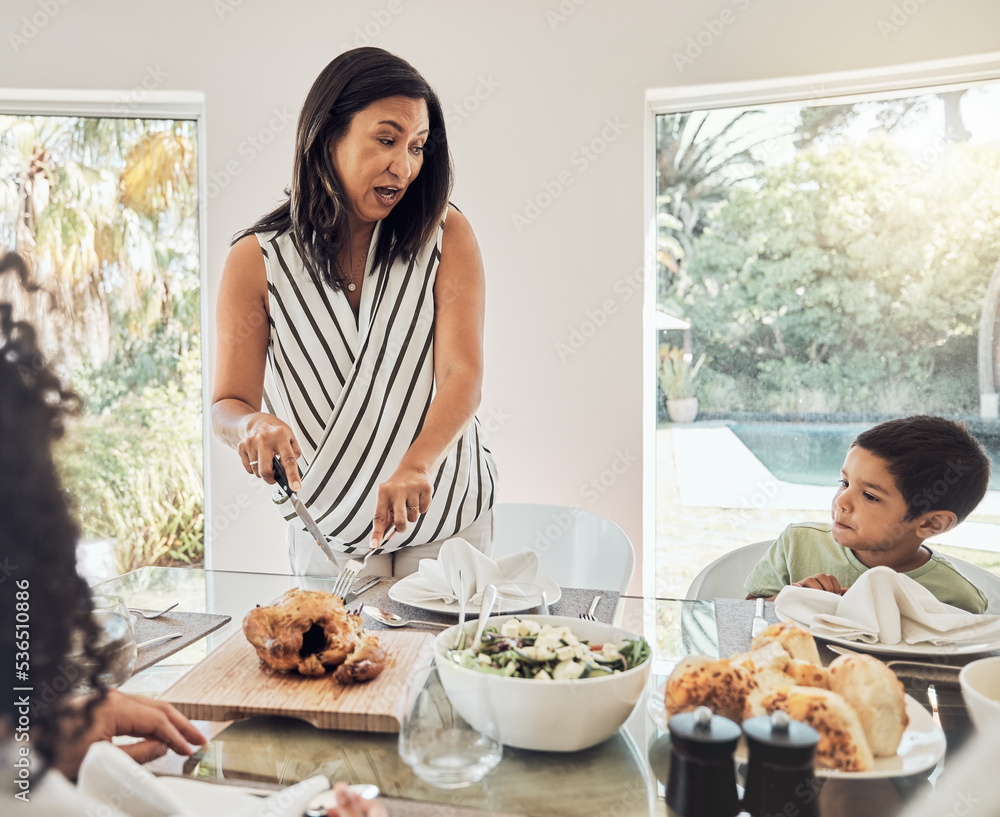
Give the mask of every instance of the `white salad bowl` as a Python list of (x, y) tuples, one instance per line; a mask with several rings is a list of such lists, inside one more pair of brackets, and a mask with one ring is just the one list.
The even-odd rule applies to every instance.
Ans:
[[(444, 689), (463, 718), (481, 729), (480, 709), (465, 703), (471, 696), (463, 694), (474, 690), (480, 701), (488, 701), (497, 719), (502, 743), (512, 747), (542, 751), (571, 752), (591, 747), (611, 737), (624, 724), (641, 698), (650, 673), (652, 657), (636, 667), (609, 675), (568, 680), (545, 680), (508, 677), (476, 671), (459, 665), (449, 654), (458, 634), (456, 624), (438, 635), (435, 642), (435, 660)], [(622, 643), (640, 636), (608, 624), (561, 616), (524, 614), (519, 616), (497, 616), (490, 619), (489, 626), (501, 627), (505, 621), (515, 618), (534, 620), (543, 625), (566, 626), (578, 638), (591, 644)], [(466, 624), (469, 637), (473, 637), (476, 621)]]

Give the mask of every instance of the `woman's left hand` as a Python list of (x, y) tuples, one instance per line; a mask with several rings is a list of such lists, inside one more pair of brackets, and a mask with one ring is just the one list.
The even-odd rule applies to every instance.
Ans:
[(379, 486), (377, 504), (373, 520), (371, 547), (379, 547), (385, 536), (393, 527), (401, 533), (406, 530), (407, 524), (416, 522), (421, 514), (426, 512), (429, 507), (433, 491), (428, 475), (420, 469), (400, 465), (394, 474), (385, 482)]

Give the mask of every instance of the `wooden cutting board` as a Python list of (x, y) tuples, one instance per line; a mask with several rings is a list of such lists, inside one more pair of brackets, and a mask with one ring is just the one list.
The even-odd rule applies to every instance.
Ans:
[(322, 729), (398, 733), (405, 703), (406, 684), (410, 677), (420, 674), (422, 684), (432, 666), (433, 634), (420, 632), (380, 631), (377, 638), (389, 656), (387, 666), (378, 677), (368, 682), (346, 686), (338, 684), (329, 672), (321, 677), (307, 677), (294, 673), (279, 673), (268, 670), (242, 632), (237, 632), (163, 693), (160, 698), (175, 705), (187, 718), (214, 721), (227, 721), (262, 715), (300, 718)]

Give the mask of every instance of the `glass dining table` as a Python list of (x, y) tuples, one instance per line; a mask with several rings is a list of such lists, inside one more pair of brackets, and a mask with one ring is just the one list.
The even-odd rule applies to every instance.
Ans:
[[(333, 782), (375, 784), (394, 806), (392, 814), (407, 814), (407, 802), (421, 815), (420, 804), (438, 804), (455, 810), (432, 813), (459, 814), (465, 809), (530, 817), (573, 815), (666, 815), (665, 788), (670, 755), (669, 736), (646, 702), (649, 696), (662, 695), (662, 685), (673, 666), (688, 654), (719, 655), (720, 633), (715, 602), (618, 596), (613, 616), (615, 625), (643, 634), (654, 646), (654, 664), (646, 694), (624, 726), (610, 739), (592, 748), (572, 753), (536, 752), (505, 747), (501, 762), (482, 782), (462, 789), (439, 789), (423, 783), (398, 756), (396, 734), (320, 729), (297, 719), (259, 716), (230, 722), (196, 722), (210, 740), (191, 758), (169, 755), (151, 765), (154, 773), (242, 787), (264, 793), (320, 773)], [(123, 685), (124, 691), (158, 697), (240, 629), (244, 614), (256, 604), (267, 603), (304, 582), (300, 577), (181, 568), (145, 567), (95, 586), (95, 592), (120, 595), (130, 607), (157, 610), (177, 602), (177, 610), (231, 616), (224, 626), (136, 674)], [(934, 767), (908, 776), (857, 779), (847, 776), (823, 779), (816, 798), (820, 817), (870, 813), (892, 817), (935, 782), (953, 753), (969, 739), (972, 729), (956, 680), (945, 673), (917, 674), (900, 676), (909, 694), (924, 705), (947, 735), (947, 754)], [(308, 586), (316, 589), (316, 579), (307, 579)], [(824, 650), (824, 661), (835, 658)]]

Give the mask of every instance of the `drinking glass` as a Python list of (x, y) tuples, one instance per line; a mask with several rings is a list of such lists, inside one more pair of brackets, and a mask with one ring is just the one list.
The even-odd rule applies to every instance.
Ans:
[[(96, 647), (99, 654), (105, 657), (105, 669), (98, 677), (105, 686), (114, 687), (120, 686), (131, 676), (137, 656), (136, 637), (132, 618), (123, 599), (119, 596), (94, 594), (92, 598), (93, 611), (92, 618), (97, 627), (98, 633)], [(82, 644), (78, 643), (75, 659), (86, 670), (87, 659), (83, 656)], [(78, 641), (82, 641), (82, 633), (77, 632)]]
[[(437, 669), (433, 668), (423, 684), (423, 672), (412, 675), (407, 686), (407, 706), (402, 721), (398, 744), (400, 756), (423, 782), (442, 788), (460, 788), (479, 781), (498, 764), (503, 754), (497, 722), (488, 694), (481, 684), (472, 683), (464, 690), (452, 691), (452, 695), (461, 698), (453, 705), (443, 687)], [(479, 728), (474, 727), (458, 713), (458, 708), (476, 712)]]

